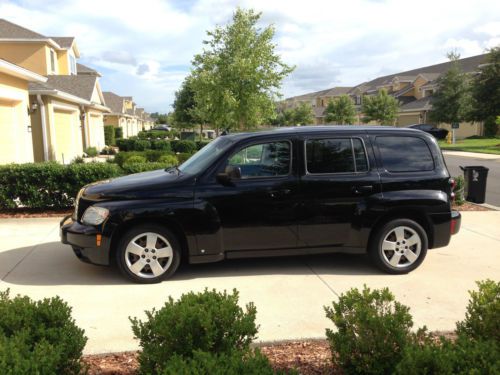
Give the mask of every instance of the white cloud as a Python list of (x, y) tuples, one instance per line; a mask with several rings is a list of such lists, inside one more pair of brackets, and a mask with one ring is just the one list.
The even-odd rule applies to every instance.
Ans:
[(465, 57), (479, 53), (500, 43), (500, 1), (482, 0), (456, 5), (455, 1), (420, 0), (418, 6), (410, 6), (407, 1), (390, 0), (386, 1), (352, 0), (348, 1), (322, 0), (305, 2), (301, 0), (199, 0), (188, 1), (144, 0), (133, 3), (121, 0), (0, 0), (0, 16), (45, 35), (75, 36), (82, 55), (81, 61), (103, 72), (102, 87), (124, 95), (133, 95), (138, 103), (151, 111), (166, 111), (173, 100), (174, 93), (188, 72), (193, 55), (202, 50), (202, 40), (206, 38), (206, 31), (228, 21), (237, 6), (263, 11), (262, 26), (273, 23), (276, 29), (277, 49), (288, 64), (297, 66), (297, 70), (284, 83), (284, 96), (324, 89), (334, 85), (354, 85), (381, 75), (444, 61), (449, 50), (455, 48)]

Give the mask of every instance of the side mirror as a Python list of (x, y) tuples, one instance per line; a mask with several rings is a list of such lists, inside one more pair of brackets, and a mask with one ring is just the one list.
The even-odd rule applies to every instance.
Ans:
[(241, 178), (241, 169), (240, 167), (230, 166), (226, 166), (225, 171), (222, 173), (217, 174), (217, 180), (224, 185), (230, 185), (232, 180), (242, 179)]

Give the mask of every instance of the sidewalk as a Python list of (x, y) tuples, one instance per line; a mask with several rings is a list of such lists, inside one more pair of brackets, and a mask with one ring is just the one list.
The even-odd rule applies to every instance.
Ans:
[(481, 159), (496, 160), (500, 159), (500, 155), (492, 154), (480, 153), (461, 151), (447, 151), (443, 149), (443, 151), (442, 149), (443, 155), (448, 155), (466, 157)]
[(462, 228), (448, 247), (430, 251), (421, 267), (408, 275), (396, 276), (386, 275), (373, 268), (364, 256), (331, 255), (226, 261), (212, 264), (183, 266), (172, 280), (154, 285), (140, 285), (128, 283), (110, 268), (82, 264), (72, 253), (70, 247), (59, 244), (58, 231), (58, 218), (32, 219), (0, 219), (0, 291), (10, 288), (12, 294), (25, 294), (36, 299), (58, 295), (73, 307), (73, 315), (78, 325), (83, 328), (89, 340), (84, 352), (93, 353), (133, 350), (139, 348), (133, 337), (128, 316), (144, 317), (143, 311), (161, 307), (170, 295), (176, 299), (184, 292), (215, 288), (219, 290), (238, 288), (242, 305), (253, 300), (257, 308), (257, 322), (260, 326), (258, 340), (269, 341), (288, 339), (325, 337), (325, 328), (333, 326), (325, 317), (323, 307), (352, 287), (362, 287), (364, 283), (373, 288), (389, 287), (401, 302), (410, 306), (416, 328), (426, 324), (430, 330), (453, 330), (456, 321), (464, 318), (469, 289), (475, 288), (475, 281), (487, 278), (500, 280), (500, 212), (463, 212)]

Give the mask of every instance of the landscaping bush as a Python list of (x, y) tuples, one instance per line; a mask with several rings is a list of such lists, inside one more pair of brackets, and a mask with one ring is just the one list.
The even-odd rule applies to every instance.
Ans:
[(151, 149), (154, 150), (159, 150), (167, 152), (171, 152), (171, 145), (169, 141), (163, 140), (152, 140), (151, 143)]
[(456, 177), (454, 177), (454, 179), (456, 183), (454, 188), (453, 191), (455, 194), (455, 199), (454, 201), (456, 205), (462, 205), (465, 203), (464, 190), (464, 177), (460, 175)]
[(173, 166), (178, 165), (178, 160), (176, 156), (174, 155), (162, 155), (158, 160), (158, 162), (163, 163), (168, 166)]
[(147, 320), (143, 322), (135, 318), (131, 320), (133, 332), (136, 338), (140, 340), (141, 351), (139, 355), (140, 373), (145, 374), (156, 374), (166, 367), (167, 362), (176, 354), (185, 358), (193, 357), (194, 351), (199, 350), (212, 353), (228, 353), (234, 350), (246, 350), (257, 333), (257, 328), (255, 324), (256, 308), (252, 303), (248, 304), (245, 311), (238, 305), (239, 294), (235, 289), (232, 294), (220, 293), (214, 290), (210, 291), (206, 289), (203, 293), (184, 293), (177, 302), (170, 297), (168, 302), (159, 310), (146, 311)]
[(115, 140), (122, 139), (123, 137), (123, 129), (119, 127), (115, 127), (117, 128), (114, 128), (115, 136)]
[(209, 143), (211, 142), (209, 141), (196, 141), (196, 150), (200, 150), (201, 149)]
[(190, 375), (194, 374), (199, 375), (228, 374), (263, 375), (272, 375), (276, 374), (273, 370), (266, 356), (256, 350), (253, 352), (249, 351), (245, 352), (235, 351), (228, 353), (215, 354), (201, 351), (194, 351), (192, 357), (186, 358), (179, 355), (174, 355), (166, 364), (164, 369), (159, 372), (163, 375)]
[(123, 173), (117, 165), (105, 163), (93, 163), (64, 165), (52, 163), (45, 163), (12, 164), (0, 166), (0, 209), (14, 209), (20, 207), (36, 209), (53, 209), (68, 208), (72, 206), (77, 193), (82, 186), (97, 181), (119, 176)]
[(8, 292), (0, 292), (0, 373), (17, 375), (30, 374), (79, 374), (81, 369), (81, 361), (82, 352), (87, 340), (82, 329), (77, 327), (74, 320), (71, 316), (71, 308), (58, 297), (33, 302), (30, 298), (18, 296), (11, 299)]
[(98, 154), (98, 152), (96, 148), (94, 147), (89, 147), (84, 150), (84, 151), (87, 156), (92, 157), (96, 157)]
[(421, 375), (443, 374), (447, 375), (464, 374), (496, 374), (500, 373), (500, 353), (498, 342), (493, 340), (483, 341), (471, 340), (462, 336), (455, 342), (442, 338), (437, 342), (427, 340), (423, 343), (410, 345), (405, 348), (402, 359), (396, 367), (395, 374), (402, 375)]
[(142, 139), (163, 139), (167, 138), (171, 135), (170, 132), (166, 131), (156, 130), (151, 130), (149, 131), (142, 131), (138, 133), (138, 137)]
[(191, 154), (195, 152), (197, 149), (196, 144), (194, 141), (186, 140), (174, 140), (170, 142), (171, 144), (172, 151), (176, 153), (187, 153)]
[(470, 297), (469, 303), (467, 307), (465, 320), (457, 323), (457, 334), (465, 336), (474, 339), (480, 339), (485, 340), (490, 339), (500, 342), (500, 282), (496, 282), (488, 279), (488, 280), (476, 282), (480, 290), (476, 291), (469, 291)]
[(179, 165), (183, 163), (190, 158), (193, 154), (191, 153), (181, 153), (176, 155), (177, 159), (178, 159)]
[(487, 137), (492, 137), (497, 135), (499, 126), (497, 123), (495, 118), (492, 117), (487, 119), (484, 122), (484, 135)]
[(137, 152), (139, 151), (125, 152), (119, 152), (114, 158), (115, 163), (121, 166), (127, 162), (130, 157), (135, 156), (140, 156), (146, 159), (147, 162), (156, 162), (160, 161), (160, 158), (164, 156), (174, 156), (167, 152), (155, 150), (146, 150), (148, 151)]
[(379, 290), (371, 290), (365, 286), (361, 292), (355, 288), (340, 296), (338, 302), (333, 302), (332, 307), (325, 307), (326, 316), (333, 321), (338, 330), (337, 332), (327, 329), (326, 334), (330, 344), (334, 361), (341, 366), (346, 374), (380, 374), (392, 372), (402, 356), (402, 352), (411, 339), (410, 330), (413, 324), (409, 309), (395, 300), (393, 294), (386, 288)]
[(114, 146), (116, 142), (115, 130), (114, 126), (110, 125), (105, 125), (104, 127), (105, 145), (110, 146)]
[(142, 163), (146, 163), (147, 161), (145, 157), (138, 155), (133, 155), (126, 160), (126, 164), (133, 164)]
[(102, 155), (114, 155), (116, 154), (116, 150), (112, 147), (106, 147), (102, 149), (100, 153)]
[(126, 174), (131, 174), (138, 173), (155, 170), (164, 169), (170, 166), (163, 163), (158, 162), (136, 163), (129, 163), (127, 162), (121, 167), (125, 175)]

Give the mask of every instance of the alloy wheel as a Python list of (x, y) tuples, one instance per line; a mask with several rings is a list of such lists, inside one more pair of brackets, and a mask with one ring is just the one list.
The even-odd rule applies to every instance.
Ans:
[(163, 236), (157, 233), (149, 232), (145, 232), (134, 237), (128, 244), (125, 250), (125, 264), (132, 273), (142, 278), (157, 278), (166, 272), (172, 264), (173, 256), (173, 250), (168, 240)]
[(384, 238), (381, 245), (382, 256), (387, 263), (393, 267), (398, 268), (405, 268), (410, 266), (417, 261), (420, 255), (422, 247), (422, 240), (417, 232), (413, 229), (407, 226), (397, 226), (389, 231)]

